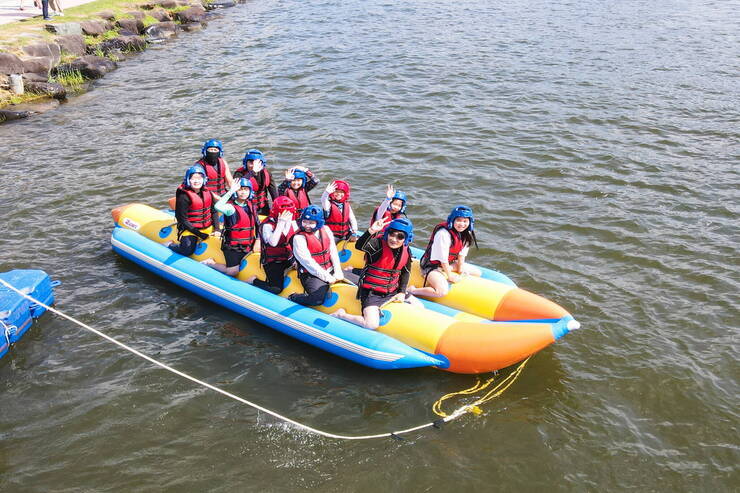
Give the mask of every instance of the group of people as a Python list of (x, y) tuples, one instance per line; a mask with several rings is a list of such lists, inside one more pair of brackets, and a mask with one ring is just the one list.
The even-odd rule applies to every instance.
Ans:
[[(49, 9), (51, 7), (53, 15), (64, 16), (63, 10), (61, 6), (61, 0), (33, 0), (34, 6), (42, 11), (43, 19), (46, 20), (51, 20)], [(20, 0), (19, 10), (24, 11), (24, 0)]]
[[(263, 155), (257, 148), (247, 151), (239, 168), (232, 174), (223, 156), (223, 142), (214, 139), (204, 142), (201, 159), (187, 169), (183, 182), (177, 189), (175, 210), (179, 242), (167, 245), (175, 252), (187, 256), (193, 255), (199, 241), (214, 236), (221, 238), (225, 265), (208, 258), (203, 263), (230, 276), (238, 275), (242, 260), (254, 250), (256, 242), (260, 242), (261, 261), (266, 277), (264, 281), (253, 276), (245, 281), (277, 295), (283, 290), (286, 272), (294, 266), (305, 292), (290, 294), (289, 299), (306, 307), (323, 304), (332, 284), (345, 281), (336, 244), (341, 241), (356, 242), (356, 248), (364, 252), (366, 265), (359, 274), (358, 295), (362, 308), (362, 315), (353, 315), (340, 308), (333, 315), (373, 330), (380, 324), (380, 307), (391, 301), (417, 302), (412, 296), (439, 297), (447, 294), (450, 283), (458, 282), (463, 274), (481, 276), (481, 271), (465, 262), (470, 245), (476, 244), (473, 212), (467, 205), (453, 208), (447, 219), (436, 225), (420, 262), (425, 283), (419, 287), (408, 285), (412, 262), (409, 246), (413, 238), (413, 225), (406, 215), (407, 198), (404, 193), (388, 185), (385, 198), (375, 210), (367, 230), (359, 236), (357, 220), (350, 204), (351, 187), (347, 181), (335, 180), (328, 184), (322, 194), (319, 206), (312, 203), (309, 194), (320, 182), (308, 168), (297, 166), (286, 170), (283, 181), (277, 187)], [(224, 216), (222, 226), (218, 215)]]

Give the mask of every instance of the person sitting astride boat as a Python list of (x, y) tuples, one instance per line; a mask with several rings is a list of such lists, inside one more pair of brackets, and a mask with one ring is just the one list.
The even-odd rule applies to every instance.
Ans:
[(257, 149), (251, 149), (246, 152), (242, 162), (242, 166), (235, 171), (233, 175), (235, 180), (243, 177), (251, 180), (254, 197), (252, 200), (254, 202), (255, 208), (260, 215), (268, 215), (270, 211), (268, 199), (268, 192), (271, 201), (274, 201), (277, 195), (277, 188), (267, 167), (267, 163), (262, 152)]
[(298, 275), (305, 292), (301, 294), (295, 293), (290, 295), (288, 299), (305, 306), (316, 306), (323, 303), (329, 290), (330, 285), (344, 279), (334, 239), (330, 229), (324, 225), (324, 214), (322, 209), (315, 205), (310, 205), (301, 212), (299, 225), (300, 231), (293, 236), (292, 243), (293, 254), (297, 265)]
[(203, 144), (201, 151), (202, 157), (196, 164), (202, 167), (206, 172), (207, 179), (206, 184), (206, 188), (220, 196), (224, 195), (233, 185), (233, 179), (227, 163), (223, 158), (223, 145), (220, 140), (210, 139)]
[(392, 185), (388, 185), (386, 191), (386, 197), (380, 205), (375, 209), (370, 223), (371, 225), (381, 219), (386, 220), (386, 224), (388, 224), (394, 219), (405, 217), (406, 205), (407, 200), (404, 192), (395, 190)]
[(298, 226), (295, 220), (296, 214), (296, 208), (294, 202), (286, 197), (277, 197), (274, 201), (269, 216), (263, 220), (259, 227), (259, 233), (261, 248), (261, 263), (267, 279), (263, 281), (254, 276), (247, 280), (257, 287), (278, 295), (284, 289), (285, 272), (292, 267), (294, 261), (291, 246), (292, 237), (298, 230)]
[(414, 295), (429, 297), (442, 297), (448, 293), (449, 287), (447, 282), (456, 283), (461, 279), (461, 274), (465, 274), (480, 277), (482, 273), (478, 268), (465, 263), (471, 242), (477, 244), (474, 231), (474, 218), (472, 209), (465, 206), (457, 206), (451, 212), (446, 221), (435, 226), (426, 249), (420, 261), (421, 272), (425, 279), (424, 287), (409, 286), (407, 292)]
[(179, 245), (171, 242), (167, 245), (172, 251), (188, 257), (193, 254), (197, 246), (198, 240), (206, 240), (210, 235), (221, 236), (218, 227), (218, 214), (214, 206), (216, 199), (211, 191), (204, 187), (206, 172), (201, 166), (195, 165), (187, 169), (183, 183), (176, 189), (176, 199), (175, 216), (177, 223)]
[(292, 199), (296, 205), (299, 215), (304, 208), (311, 204), (308, 193), (320, 182), (308, 168), (298, 166), (285, 171), (285, 179), (278, 187), (278, 195), (282, 196), (286, 196)]
[(327, 186), (321, 198), (322, 207), (325, 213), (326, 220), (326, 224), (332, 231), (336, 241), (348, 240), (352, 242), (357, 241), (357, 221), (349, 201), (350, 193), (350, 186), (346, 181), (340, 180), (335, 180)]
[(259, 220), (251, 199), (253, 195), (251, 181), (246, 178), (237, 179), (233, 186), (214, 206), (216, 210), (224, 215), (224, 230), (222, 236), (222, 250), (226, 264), (217, 263), (211, 258), (202, 261), (202, 263), (230, 276), (236, 277), (239, 271), (242, 260), (253, 251), (256, 240), (256, 231)]
[[(412, 260), (408, 245), (413, 240), (413, 225), (407, 218), (399, 218), (391, 221), (377, 220), (357, 241), (356, 248), (364, 251), (366, 263), (360, 276), (358, 294), (362, 309), (362, 315), (352, 315), (340, 308), (331, 315), (376, 331), (380, 322), (380, 307), (391, 301), (404, 301), (406, 296), (406, 288), (410, 275)], [(382, 230), (386, 230), (382, 236), (377, 234)]]

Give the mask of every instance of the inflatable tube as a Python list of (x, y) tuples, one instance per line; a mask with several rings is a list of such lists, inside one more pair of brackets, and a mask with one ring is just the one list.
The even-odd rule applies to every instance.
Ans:
[[(402, 303), (389, 303), (382, 308), (381, 324), (378, 331), (371, 331), (327, 315), (341, 307), (353, 314), (361, 313), (355, 285), (335, 284), (323, 305), (312, 308), (303, 307), (285, 299), (289, 294), (303, 291), (293, 270), (286, 278), (286, 287), (278, 297), (241, 281), (253, 275), (263, 278), (258, 252), (253, 252), (243, 261), (236, 280), (197, 262), (209, 258), (223, 262), (219, 239), (211, 238), (200, 243), (191, 259), (180, 256), (159, 244), (176, 238), (176, 228), (171, 215), (142, 204), (132, 204), (114, 210), (112, 214), (118, 227), (113, 230), (112, 243), (114, 251), (161, 276), (211, 300), (292, 336), (333, 353), (374, 368), (385, 369), (431, 366), (462, 373), (477, 373), (493, 371), (515, 363), (548, 345), (566, 333), (575, 321), (568, 315), (555, 321), (527, 322), (495, 322), (452, 308), (425, 301), (424, 308)], [(371, 351), (382, 351), (381, 357)]]

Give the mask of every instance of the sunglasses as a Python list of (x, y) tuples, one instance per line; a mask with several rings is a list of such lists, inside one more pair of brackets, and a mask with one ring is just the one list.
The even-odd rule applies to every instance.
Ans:
[(392, 232), (387, 235), (391, 238), (393, 238), (399, 240), (404, 240), (406, 237), (405, 233), (401, 232)]

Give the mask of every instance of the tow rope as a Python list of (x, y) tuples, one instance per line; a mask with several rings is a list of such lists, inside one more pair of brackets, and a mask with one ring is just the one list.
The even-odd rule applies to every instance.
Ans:
[(440, 429), (442, 424), (452, 421), (469, 412), (479, 415), (482, 411), (478, 406), (500, 395), (514, 382), (529, 359), (522, 362), (516, 369), (482, 397), (478, 399), (472, 404), (463, 406), (448, 414), (444, 413), (441, 409), (442, 402), (456, 395), (468, 395), (487, 388), (493, 382), (495, 377), (490, 379), (484, 384), (480, 384), (480, 379), (475, 386), (465, 390), (448, 394), (439, 399), (434, 405), (433, 409), (441, 418), (435, 421), (404, 429), (390, 432), (368, 435), (343, 435), (326, 432), (298, 422), (294, 420), (187, 374), (169, 366), (148, 356), (64, 313), (22, 292), (2, 279), (0, 283), (28, 300), (65, 319), (95, 334), (141, 358), (172, 373), (225, 396), (254, 408), (301, 429), (320, 436), (342, 440), (364, 440), (380, 438), (392, 438), (398, 440), (403, 440), (402, 435), (432, 427)]

